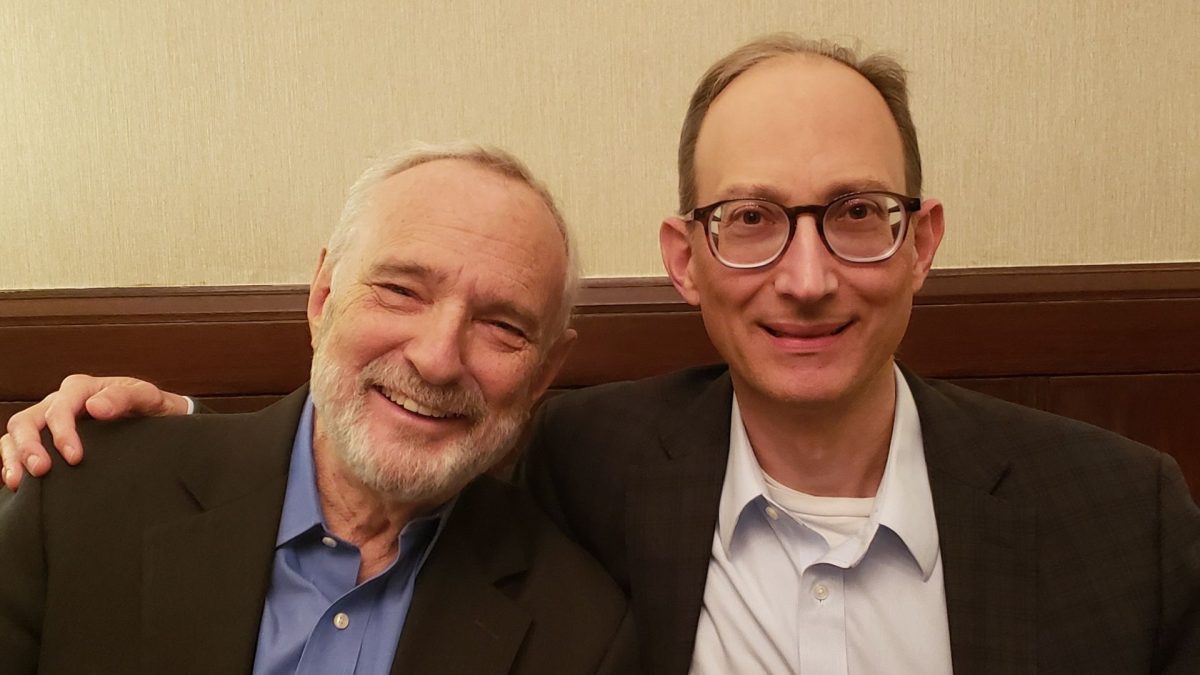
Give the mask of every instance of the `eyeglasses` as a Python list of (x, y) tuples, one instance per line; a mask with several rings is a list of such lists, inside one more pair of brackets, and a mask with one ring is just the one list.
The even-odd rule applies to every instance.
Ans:
[(847, 262), (866, 263), (887, 260), (898, 250), (905, 237), (910, 215), (921, 209), (921, 198), (886, 192), (857, 192), (838, 197), (826, 205), (805, 205), (785, 207), (771, 201), (759, 199), (737, 199), (725, 200), (692, 210), (691, 219), (704, 225), (710, 250), (716, 259), (730, 268), (747, 269), (767, 266), (781, 257), (794, 237), (799, 214), (813, 214), (822, 243), (832, 255)]

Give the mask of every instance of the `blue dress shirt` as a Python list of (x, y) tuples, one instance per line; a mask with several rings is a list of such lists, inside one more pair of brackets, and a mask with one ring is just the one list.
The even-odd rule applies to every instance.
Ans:
[(452, 502), (430, 516), (413, 520), (404, 527), (399, 538), (399, 555), (386, 570), (356, 586), (360, 562), (359, 548), (332, 535), (326, 524), (317, 491), (313, 457), (313, 403), (310, 396), (301, 414), (293, 449), (268, 592), (262, 616), (254, 665), (254, 674), (388, 674), (411, 601), (415, 580), (444, 523)]

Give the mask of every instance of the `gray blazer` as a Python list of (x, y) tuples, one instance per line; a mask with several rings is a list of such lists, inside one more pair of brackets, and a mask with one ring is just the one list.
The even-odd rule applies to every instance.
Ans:
[[(28, 481), (17, 494), (0, 497), (0, 670), (6, 673), (250, 673), (268, 584), (294, 434), (305, 394), (303, 389), (263, 411), (248, 415), (207, 415), (82, 425), (88, 460), (75, 469), (60, 466), (44, 479)], [(625, 597), (593, 560), (564, 538), (518, 489), (483, 476), (464, 490), (416, 583), (404, 631), (396, 648), (393, 673), (461, 673), (468, 674), (628, 672), (635, 659)]]
[[(920, 416), (943, 561), (953, 665), (957, 673), (1200, 673), (1200, 514), (1172, 458), (1101, 429), (907, 374)], [(544, 509), (575, 539), (600, 560), (631, 597), (645, 671), (665, 675), (686, 673), (691, 659), (726, 463), (732, 388), (726, 367), (713, 365), (637, 382), (607, 385), (556, 396), (541, 409), (521, 476)]]

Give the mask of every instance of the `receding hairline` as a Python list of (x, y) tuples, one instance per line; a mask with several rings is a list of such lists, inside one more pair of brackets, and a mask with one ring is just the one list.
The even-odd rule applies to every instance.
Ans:
[(373, 203), (378, 189), (392, 178), (422, 165), (454, 160), (474, 166), (525, 187), (550, 217), (559, 233), (564, 257), (563, 279), (559, 287), (562, 297), (550, 324), (560, 333), (568, 328), (580, 283), (580, 266), (573, 233), (549, 190), (518, 157), (500, 148), (461, 141), (445, 144), (412, 143), (404, 150), (376, 161), (362, 173), (350, 188), (344, 207), (327, 245), (326, 260), (331, 266), (334, 276), (338, 276), (339, 262), (355, 237), (363, 217)]
[(905, 191), (917, 195), (921, 193), (922, 173), (919, 144), (909, 105), (908, 72), (894, 57), (885, 52), (873, 52), (862, 58), (859, 54), (860, 44), (845, 46), (826, 39), (809, 39), (793, 33), (783, 32), (764, 35), (743, 44), (715, 61), (699, 79), (692, 93), (684, 116), (677, 156), (679, 213), (686, 213), (696, 206), (695, 173), (695, 151), (700, 129), (711, 105), (731, 83), (759, 64), (784, 56), (815, 56), (844, 65), (864, 78), (882, 97), (901, 136), (905, 176)]
[[(810, 70), (830, 69), (850, 76), (847, 81), (852, 81), (878, 104), (879, 110), (887, 120), (886, 125), (893, 134), (899, 150), (902, 175), (900, 179), (904, 180), (905, 158), (903, 134), (884, 96), (874, 84), (861, 72), (852, 66), (828, 55), (812, 52), (794, 52), (771, 55), (755, 63), (739, 73), (737, 77), (731, 79), (709, 103), (697, 129), (693, 154), (699, 149), (713, 112), (713, 108), (719, 105), (731, 90), (737, 90), (739, 82), (745, 83), (747, 76), (761, 75), (763, 70), (770, 68), (782, 71), (793, 71), (798, 66), (803, 66)], [(894, 187), (880, 184), (873, 186), (878, 189), (894, 189)], [(693, 163), (693, 172), (698, 168)]]

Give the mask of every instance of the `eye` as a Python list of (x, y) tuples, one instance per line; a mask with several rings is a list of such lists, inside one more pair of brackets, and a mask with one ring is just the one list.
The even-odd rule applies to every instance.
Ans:
[(506, 351), (520, 351), (531, 343), (528, 333), (518, 325), (501, 319), (482, 320), (480, 324), (485, 327), (485, 333), (491, 342)]
[(413, 307), (415, 303), (421, 300), (420, 295), (412, 287), (391, 282), (378, 282), (371, 285), (380, 305), (400, 309)]
[(774, 211), (764, 204), (752, 201), (736, 201), (726, 205), (722, 219), (730, 226), (741, 226), (753, 228), (768, 227), (773, 226), (780, 218)]
[(869, 201), (857, 201), (847, 204), (846, 213), (851, 219), (860, 220), (879, 215), (880, 211), (877, 204)]
[(494, 320), (487, 322), (491, 325), (512, 336), (522, 339), (528, 339), (528, 337), (524, 330), (517, 326), (508, 322), (501, 320)]
[(379, 284), (379, 287), (394, 295), (406, 297), (415, 297), (415, 294), (409, 288), (396, 284), (388, 283)]
[(762, 220), (762, 216), (761, 212), (749, 209), (748, 209), (738, 213), (738, 219), (746, 224), (753, 225), (759, 224)]

